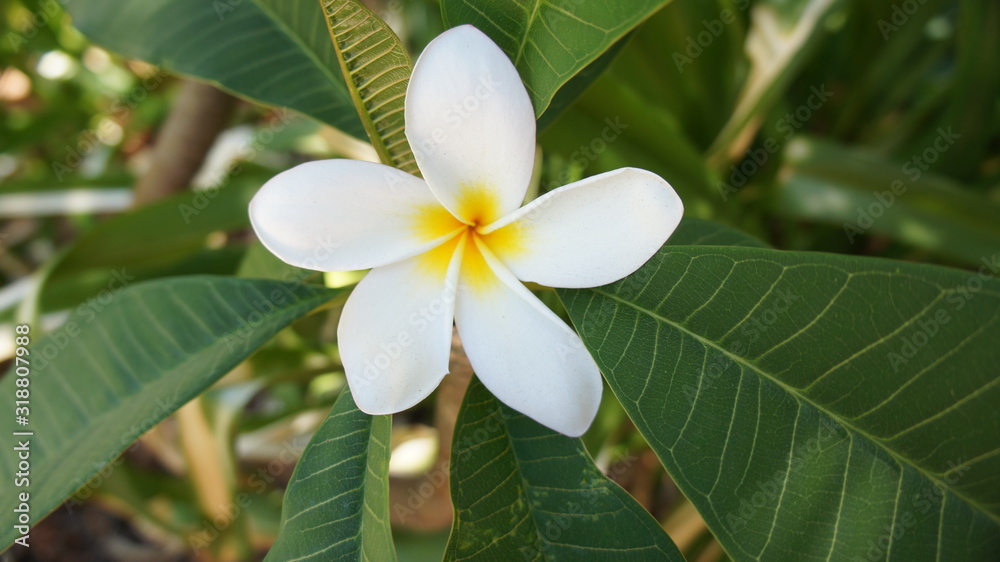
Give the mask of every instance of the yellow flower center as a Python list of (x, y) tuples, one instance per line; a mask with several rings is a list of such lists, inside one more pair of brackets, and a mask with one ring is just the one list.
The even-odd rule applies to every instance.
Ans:
[(442, 206), (433, 205), (419, 211), (416, 228), (418, 235), (427, 240), (433, 240), (451, 234), (452, 238), (440, 246), (422, 255), (422, 267), (428, 274), (440, 279), (446, 274), (451, 259), (459, 243), (464, 240), (465, 246), (462, 258), (461, 275), (467, 284), (477, 290), (486, 290), (496, 279), (478, 246), (484, 245), (495, 256), (509, 255), (523, 249), (523, 237), (517, 225), (512, 224), (482, 235), (481, 230), (502, 217), (499, 201), (492, 191), (480, 185), (461, 186), (458, 201), (458, 213), (463, 220), (458, 219)]

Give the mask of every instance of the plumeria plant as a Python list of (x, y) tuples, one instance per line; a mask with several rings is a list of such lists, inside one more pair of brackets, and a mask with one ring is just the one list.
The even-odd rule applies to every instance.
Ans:
[[(348, 297), (338, 329), (338, 340), (347, 380), (359, 409), (375, 416), (400, 412), (424, 400), (448, 372), (453, 323), (478, 379), (503, 403), (550, 428), (575, 438), (586, 432), (598, 410), (602, 389), (600, 371), (576, 334), (520, 282), (529, 281), (552, 287), (576, 288), (606, 285), (633, 273), (656, 253), (680, 222), (683, 206), (670, 185), (653, 173), (632, 169), (615, 170), (552, 190), (521, 208), (534, 166), (535, 118), (531, 103), (514, 66), (500, 48), (469, 24), (449, 30), (429, 44), (415, 66), (405, 97), (406, 136), (424, 180), (381, 164), (336, 160), (304, 164), (272, 179), (250, 203), (253, 227), (266, 247), (290, 265), (336, 271), (374, 268)], [(494, 89), (446, 131), (448, 116), (485, 83)], [(321, 262), (312, 262), (321, 242), (334, 245)], [(420, 313), (438, 303), (429, 316)]]
[[(790, 1), (445, 0), (407, 4), (340, 0), (70, 0), (71, 23), (98, 45), (204, 81), (273, 110), (254, 162), (231, 167), (223, 183), (128, 210), (100, 225), (39, 269), (12, 320), (21, 359), (0, 382), (17, 410), (7, 423), (19, 444), (0, 453), (4, 544), (27, 549), (35, 523), (61, 505), (71, 511), (100, 498), (180, 541), (201, 560), (310, 560), (1000, 560), (1000, 341), (1000, 212), (995, 189), (998, 80), (969, 81), (995, 72), (983, 39), (1000, 18), (996, 3)], [(74, 300), (77, 282), (97, 296)], [(934, 40), (917, 61), (911, 46)]]

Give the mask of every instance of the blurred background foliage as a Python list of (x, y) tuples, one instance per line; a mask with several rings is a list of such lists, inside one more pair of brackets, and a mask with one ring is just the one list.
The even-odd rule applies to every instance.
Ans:
[[(585, 72), (594, 79), (569, 83), (540, 119), (540, 191), (621, 166), (643, 167), (665, 176), (681, 194), (689, 216), (712, 219), (747, 231), (776, 248), (857, 254), (975, 268), (981, 256), (1000, 247), (1000, 3), (990, 0), (812, 0), (673, 0)], [(42, 328), (58, 325), (71, 309), (99, 311), (108, 292), (145, 279), (200, 273), (279, 278), (295, 275), (319, 281), (319, 274), (297, 273), (265, 252), (248, 232), (247, 201), (267, 178), (299, 162), (328, 157), (376, 158), (371, 146), (304, 116), (243, 101), (229, 103), (220, 130), (207, 132), (209, 151), (189, 187), (147, 204), (139, 191), (187, 81), (165, 70), (106, 51), (83, 37), (57, 1), (7, 0), (0, 8), (0, 220), (0, 323), (7, 334), (17, 319), (36, 318)], [(262, 558), (278, 529), (282, 491), (297, 457), (345, 384), (334, 341), (338, 309), (298, 321), (183, 411), (151, 430), (110, 469), (36, 529), (30, 559), (8, 553), (3, 560), (248, 560)], [(451, 518), (446, 486), (419, 487), (448, 456), (448, 411), (459, 403), (446, 387), (426, 403), (395, 418), (390, 506), (401, 560), (440, 559)], [(605, 405), (585, 441), (600, 466), (658, 518), (691, 561), (725, 558), (691, 505), (684, 500), (614, 400), (605, 392)], [(414, 56), (444, 28), (440, 4), (431, 0), (365, 2), (394, 28)], [(338, 274), (326, 278), (333, 286), (353, 283), (358, 275)], [(0, 337), (0, 361), (10, 359), (12, 337)], [(551, 292), (541, 294), (553, 308), (561, 306)]]

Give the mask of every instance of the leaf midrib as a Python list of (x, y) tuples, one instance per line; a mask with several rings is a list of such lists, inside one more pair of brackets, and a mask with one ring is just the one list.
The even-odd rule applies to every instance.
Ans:
[[(378, 130), (371, 115), (371, 110), (362, 98), (359, 87), (354, 78), (354, 74), (348, 66), (348, 62), (345, 58), (340, 40), (334, 29), (330, 17), (326, 12), (326, 2), (319, 0), (322, 8), (324, 21), (329, 33), (336, 57), (345, 81), (345, 85), (358, 113), (359, 117), (372, 145), (378, 154), (383, 164), (396, 167), (396, 163), (389, 151), (384, 139)], [(380, 20), (374, 19), (364, 6), (356, 3), (355, 8), (360, 9), (364, 21), (375, 21), (377, 25)], [(348, 6), (355, 3), (349, 0), (341, 3), (337, 9), (338, 12)], [(384, 26), (379, 25), (381, 31), (388, 31)]]
[[(514, 459), (514, 470), (517, 474), (521, 485), (519, 489), (519, 494), (522, 499), (532, 521), (535, 532), (534, 534), (536, 539), (535, 545), (538, 552), (544, 552), (539, 547), (543, 545), (541, 534), (539, 531), (539, 525), (534, 513), (530, 499), (527, 495), (528, 484), (520, 467), (520, 458), (517, 454), (512, 437), (509, 432), (507, 422), (504, 418), (500, 406), (494, 397), (491, 404), (493, 411), (492, 415), (500, 417), (501, 424), (503, 428), (508, 447)], [(471, 509), (461, 509), (459, 510), (471, 514)], [(469, 560), (466, 556), (455, 560)], [(457, 483), (460, 487), (462, 481), (458, 479)], [(548, 561), (548, 558), (543, 554), (543, 558)], [(460, 522), (460, 518), (455, 519)]]
[[(864, 438), (888, 454), (901, 465), (909, 466), (915, 469), (929, 481), (934, 481), (935, 477), (922, 467), (915, 464), (886, 446), (875, 437), (862, 429), (857, 427), (831, 412), (822, 406), (797, 393), (794, 388), (766, 372), (753, 363), (738, 355), (732, 353), (717, 343), (704, 337), (677, 323), (614, 294), (591, 287), (590, 291), (616, 301), (647, 315), (655, 320), (668, 325), (694, 338), (704, 345), (722, 353), (738, 364), (757, 374), (760, 378), (773, 383), (800, 402), (810, 406)], [(1000, 524), (1000, 515), (995, 514), (988, 510), (979, 502), (954, 488), (949, 488), (949, 491), (994, 521)]]
[(523, 54), (524, 48), (528, 42), (531, 30), (535, 23), (537, 18), (536, 17), (543, 0), (536, 0), (533, 9), (529, 15), (524, 34), (522, 38), (518, 43), (518, 49), (513, 61), (515, 68), (523, 59)]
[[(155, 384), (171, 373), (187, 368), (190, 363), (198, 363), (204, 360), (202, 355), (214, 348), (221, 347), (228, 337), (236, 335), (240, 328), (236, 328), (223, 333), (221, 337), (198, 349), (179, 362), (167, 367), (161, 371), (161, 375), (155, 380), (148, 381), (148, 384)], [(311, 310), (336, 296), (336, 294), (321, 293), (301, 302), (293, 307), (285, 309), (283, 314), (273, 317), (275, 321), (289, 315), (297, 317), (301, 309)], [(109, 409), (92, 416), (88, 413), (88, 418), (95, 421), (104, 419), (113, 414), (129, 399), (136, 394), (116, 395), (118, 402)], [(64, 443), (73, 442), (75, 437), (87, 432), (82, 430), (80, 426), (76, 426), (77, 430), (69, 432), (63, 443), (55, 443), (60, 446)], [(179, 393), (182, 404), (199, 394), (199, 392)], [(43, 452), (40, 456), (43, 460), (50, 458)], [(115, 459), (119, 454), (115, 454), (107, 462)], [(313, 304), (313, 300), (319, 300), (319, 303)], [(132, 440), (140, 437), (136, 435)]]

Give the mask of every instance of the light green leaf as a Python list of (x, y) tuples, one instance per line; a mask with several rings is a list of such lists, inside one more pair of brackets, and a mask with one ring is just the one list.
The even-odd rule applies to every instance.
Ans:
[(348, 89), (366, 131), (382, 162), (418, 176), (419, 170), (405, 135), (404, 118), (404, 100), (412, 67), (404, 46), (388, 25), (363, 5), (353, 0), (320, 0), (340, 67), (347, 80)]
[(451, 458), (451, 493), (456, 512), (445, 560), (672, 560), (683, 561), (683, 557), (657, 522), (634, 499), (597, 469), (580, 440), (564, 436), (546, 428), (498, 402), (477, 379), (473, 379), (465, 396), (456, 425)]
[(883, 260), (763, 250), (757, 248), (665, 247), (639, 271), (619, 283), (594, 289), (559, 291), (569, 313), (620, 402), (688, 498), (696, 505), (713, 532), (734, 559), (856, 560), (988, 560), (1000, 556), (1000, 454), (1000, 432), (997, 328), (1000, 318), (1000, 253), (979, 274)]
[(284, 497), (281, 528), (276, 541), (265, 560), (359, 560), (390, 561), (396, 559), (389, 522), (388, 485), (389, 442), (392, 416), (369, 416), (358, 409), (349, 390), (345, 388), (335, 404), (329, 416), (310, 441), (296, 467)]
[[(12, 514), (18, 492), (29, 492), (32, 524), (52, 510), (110, 462), (134, 440), (229, 371), (282, 328), (337, 296), (341, 292), (307, 285), (204, 276), (164, 280), (141, 284), (119, 292), (111, 291), (97, 305), (76, 311), (61, 328), (44, 337), (37, 338), (37, 327), (33, 327), (29, 349), (30, 410), (28, 427), (14, 426), (15, 375), (9, 372), (0, 383), (0, 394), (8, 397), (3, 424), (5, 432), (29, 430), (35, 434), (30, 439), (30, 488), (15, 488), (16, 453), (10, 446), (0, 450), (0, 510)], [(9, 524), (2, 531), (1, 545), (9, 545), (17, 535)]]
[(547, 0), (518, 0), (514, 2), (495, 0), (442, 0), (441, 9), (446, 28), (470, 23), (492, 38), (511, 59), (521, 75), (531, 99), (537, 116), (541, 116), (561, 87), (631, 30), (670, 0), (633, 0), (629, 2), (587, 2), (579, 1), (559, 2)]
[(144, 60), (172, 71), (197, 77), (255, 101), (291, 108), (360, 138), (365, 132), (357, 117), (324, 22), (323, 12), (316, 0), (247, 0), (243, 1), (165, 0), (67, 0), (66, 5), (75, 26), (93, 41), (125, 56)]

